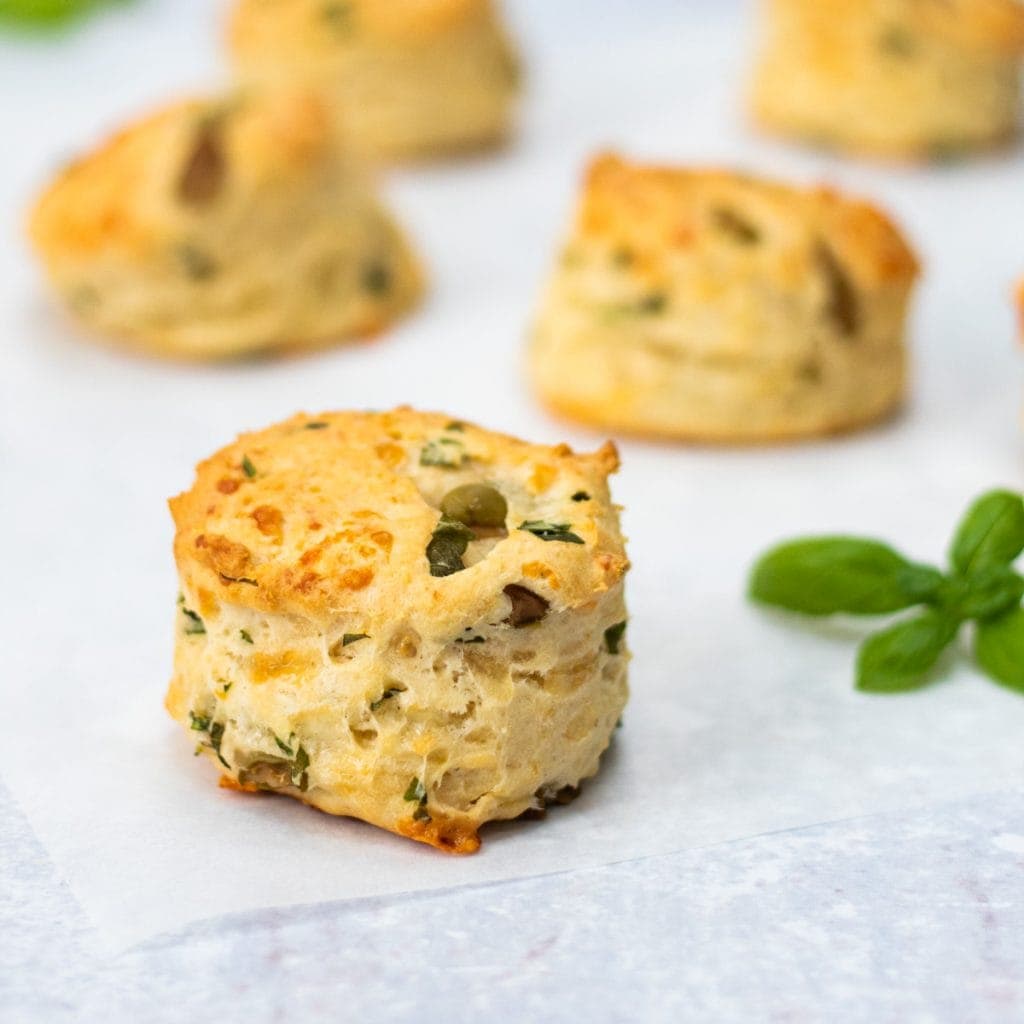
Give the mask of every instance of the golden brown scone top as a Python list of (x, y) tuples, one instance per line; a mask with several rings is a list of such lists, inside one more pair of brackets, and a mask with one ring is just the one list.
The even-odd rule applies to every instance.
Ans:
[(315, 174), (333, 145), (322, 103), (308, 93), (283, 91), (254, 102), (242, 93), (220, 101), (194, 99), (176, 102), (120, 131), (91, 154), (68, 166), (43, 192), (30, 216), (29, 231), (36, 246), (52, 258), (92, 255), (108, 247), (142, 255), (148, 248), (164, 244), (163, 226), (190, 217), (199, 221), (231, 204), (242, 208), (253, 193), (284, 181), (301, 187), (302, 176)]
[(348, 46), (370, 40), (401, 45), (419, 42), (451, 30), (468, 21), (493, 15), (493, 0), (239, 0), (233, 9), (228, 26), (229, 45), (235, 52), (251, 54), (287, 51), (324, 56)]
[[(592, 455), (578, 455), (566, 446), (533, 445), (437, 414), (420, 413), (403, 406), (389, 412), (341, 412), (297, 416), (265, 430), (244, 435), (198, 466), (194, 487), (169, 502), (176, 526), (175, 557), (183, 580), (200, 599), (199, 615), (208, 616), (222, 602), (322, 621), (342, 616), (370, 634), (376, 624), (407, 614), (452, 633), (491, 614), (504, 586), (528, 581), (558, 609), (582, 606), (617, 582), (628, 567), (605, 480), (618, 466), (617, 452), (610, 442)], [(483, 559), (449, 576), (433, 578), (425, 551), (438, 524), (440, 499), (451, 489), (466, 482), (486, 482), (498, 487), (508, 503), (507, 534)], [(550, 542), (517, 527), (535, 519), (565, 526), (584, 543)]]
[(1024, 53), (1024, 6), (1017, 0), (903, 0), (894, 4), (889, 0), (769, 0), (768, 6), (781, 12), (795, 7), (802, 8), (802, 16), (815, 18), (820, 25), (824, 58), (828, 49), (840, 48), (848, 24), (867, 17), (873, 18), (893, 32), (929, 34), (970, 49), (998, 54)]
[(751, 261), (759, 263), (781, 283), (798, 284), (819, 243), (825, 243), (864, 287), (914, 280), (920, 270), (917, 258), (902, 234), (883, 212), (866, 202), (848, 199), (827, 188), (800, 189), (732, 172), (712, 169), (683, 169), (631, 163), (613, 154), (598, 155), (588, 169), (576, 223), (576, 238), (611, 245), (637, 273), (647, 275), (653, 283), (668, 283), (673, 259), (699, 247), (705, 240), (726, 237), (757, 244), (739, 245)]

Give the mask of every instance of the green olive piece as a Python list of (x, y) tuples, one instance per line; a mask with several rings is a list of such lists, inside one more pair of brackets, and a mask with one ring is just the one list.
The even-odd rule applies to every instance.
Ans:
[(445, 495), (441, 503), (441, 510), (444, 516), (470, 527), (499, 527), (504, 525), (508, 509), (505, 499), (497, 489), (488, 485), (479, 483), (468, 483), (455, 488)]

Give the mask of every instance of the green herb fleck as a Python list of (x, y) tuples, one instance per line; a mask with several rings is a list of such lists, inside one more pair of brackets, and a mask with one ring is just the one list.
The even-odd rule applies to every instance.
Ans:
[(749, 246), (757, 245), (761, 239), (761, 232), (756, 226), (731, 207), (716, 207), (711, 212), (712, 218), (716, 227), (724, 233), (729, 235), (733, 240), (742, 245)]
[(446, 438), (442, 437), (428, 442), (421, 451), (420, 460), (420, 465), (447, 468), (459, 468), (467, 461), (468, 456), (461, 441), (453, 438)]
[(591, 498), (590, 494), (584, 490), (579, 490), (571, 496), (571, 501), (578, 502), (589, 501)]
[(841, 614), (881, 615), (918, 607), (918, 613), (866, 639), (857, 657), (856, 685), (858, 689), (879, 694), (912, 690), (931, 682), (942, 652), (954, 641), (965, 621), (975, 622), (974, 662), (996, 682), (1024, 693), (1024, 579), (1012, 566), (1024, 549), (1024, 498), (1017, 492), (995, 489), (974, 502), (958, 526), (950, 550), (950, 569), (946, 572), (910, 561), (880, 541), (847, 537), (820, 537), (787, 542), (765, 553), (751, 573), (749, 595), (755, 601), (814, 616)]
[(620, 652), (620, 645), (626, 630), (627, 622), (624, 620), (615, 624), (604, 631), (605, 644), (609, 653), (617, 656)]
[(219, 269), (217, 263), (203, 250), (189, 243), (183, 243), (175, 248), (175, 255), (183, 271), (188, 278), (194, 281), (206, 281), (215, 277)]
[(363, 633), (344, 633), (342, 639), (342, 648), (363, 639), (369, 638), (369, 634)]
[(321, 421), (311, 421), (304, 424), (303, 430), (318, 430), (327, 429), (329, 425), (327, 422)]
[(291, 778), (292, 784), (296, 786), (304, 793), (308, 787), (308, 769), (310, 762), (308, 754), (300, 744), (291, 765)]
[(206, 732), (210, 743), (200, 745), (212, 749), (223, 766), (227, 768), (231, 767), (221, 753), (221, 745), (225, 727), (223, 723), (213, 722), (209, 717), (196, 714), (190, 710), (190, 728), (195, 731)]
[(346, 30), (351, 28), (351, 24), (353, 12), (351, 3), (340, 1), (325, 4), (321, 11), (322, 18), (336, 30)]
[(244, 454), (241, 463), (241, 467), (246, 477), (250, 479), (254, 478), (257, 474), (257, 470), (248, 455)]
[(426, 790), (419, 778), (414, 776), (411, 780), (404, 794), (403, 799), (409, 802), (415, 801), (422, 802), (426, 800)]
[(460, 571), (465, 568), (462, 558), (466, 551), (470, 541), (474, 539), (474, 535), (470, 529), (460, 522), (442, 516), (439, 521), (426, 548), (426, 556), (429, 562), (431, 575), (435, 577), (444, 577)]
[(254, 642), (252, 637), (248, 631), (244, 629), (240, 629), (240, 637), (242, 641), (249, 644), (253, 644)]
[(908, 57), (914, 54), (916, 47), (914, 36), (905, 28), (898, 25), (890, 25), (885, 28), (878, 37), (878, 46), (883, 52), (892, 56), (903, 57)]
[(466, 426), (460, 421), (451, 421), (443, 428), (447, 431), (460, 432), (464, 432)]
[(535, 521), (525, 521), (517, 528), (523, 531), (530, 532), (542, 540), (550, 542), (554, 541), (579, 544), (585, 544), (585, 540), (570, 530), (570, 524), (564, 524), (553, 523), (542, 520)]
[(206, 633), (205, 624), (198, 614), (182, 604), (181, 611), (186, 620), (183, 632), (187, 635), (201, 635)]
[(209, 731), (211, 719), (207, 716), (197, 715), (194, 711), (189, 711), (190, 723), (190, 728), (195, 731), (205, 732)]
[(377, 711), (389, 700), (404, 691), (399, 688), (392, 687), (384, 690), (380, 698), (370, 703), (370, 707), (371, 711)]
[(275, 742), (279, 749), (284, 753), (290, 757), (293, 757), (295, 752), (291, 743), (294, 738), (295, 734), (290, 734), (288, 742), (286, 742), (273, 733)]
[(413, 777), (404, 793), (403, 800), (410, 802), (416, 801), (418, 805), (414, 811), (412, 816), (415, 821), (431, 821), (430, 815), (426, 808), (427, 800), (427, 794), (424, 786), (418, 777)]
[(392, 281), (391, 271), (384, 265), (379, 263), (371, 263), (364, 270), (362, 276), (362, 284), (365, 291), (377, 296), (383, 296), (389, 292)]

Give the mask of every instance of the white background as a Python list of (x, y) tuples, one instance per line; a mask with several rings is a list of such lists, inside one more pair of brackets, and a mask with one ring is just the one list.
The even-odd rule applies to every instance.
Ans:
[[(925, 170), (860, 166), (788, 149), (747, 133), (740, 114), (747, 27), (730, 5), (527, 2), (510, 5), (528, 56), (529, 88), (519, 143), (497, 156), (391, 174), (384, 185), (431, 268), (432, 294), (421, 312), (380, 340), (294, 361), (214, 368), (167, 366), (92, 347), (55, 310), (20, 239), (23, 211), (34, 190), (66, 158), (147, 105), (219, 78), (213, 11), (206, 3), (151, 3), (102, 20), (60, 43), (0, 43), (0, 90), (6, 145), (0, 168), (0, 466), (7, 554), (0, 708), (7, 726), (1, 775), (106, 943), (121, 945), (196, 918), (257, 907), (462, 884), (611, 862), (1021, 785), (1024, 701), (951, 664), (945, 682), (914, 695), (874, 699), (851, 691), (855, 627), (808, 628), (746, 607), (744, 575), (756, 552), (783, 535), (843, 530), (881, 534), (922, 560), (939, 557), (956, 517), (975, 492), (996, 484), (1020, 486), (1019, 370), (1008, 293), (1024, 264), (1020, 154)], [(730, 165), (807, 181), (827, 180), (875, 198), (902, 222), (926, 263), (912, 336), (916, 362), (913, 400), (901, 420), (854, 438), (751, 453), (623, 442), (623, 472), (615, 483), (635, 565), (629, 584), (633, 698), (607, 770), (578, 803), (540, 825), (500, 826), (476, 859), (447, 859), (355, 823), (331, 821), (282, 800), (246, 801), (221, 791), (160, 707), (170, 659), (170, 619), (175, 590), (165, 498), (190, 484), (192, 465), (235, 435), (297, 411), (413, 403), (536, 439), (593, 447), (604, 437), (549, 420), (536, 406), (521, 378), (522, 345), (537, 294), (567, 221), (583, 161), (604, 145), (641, 157)]]

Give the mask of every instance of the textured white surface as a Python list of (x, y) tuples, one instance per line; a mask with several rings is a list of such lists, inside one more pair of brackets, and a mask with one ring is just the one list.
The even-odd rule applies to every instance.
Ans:
[[(1007, 291), (1022, 267), (1020, 157), (921, 172), (842, 165), (745, 136), (734, 109), (743, 35), (725, 11), (702, 21), (696, 5), (515, 5), (531, 50), (532, 93), (520, 145), (500, 157), (394, 175), (389, 185), (431, 263), (436, 289), (424, 314), (379, 343), (304, 361), (200, 371), (139, 362), (82, 345), (49, 307), (14, 236), (28, 192), (60, 156), (179, 83), (216, 66), (205, 3), (153, 4), (56, 46), (2, 47), (1, 94), (24, 97), (3, 116), (18, 143), (0, 169), (1, 444), (8, 550), (4, 621), (9, 640), (0, 707), (11, 729), (1, 773), (104, 938), (124, 941), (239, 908), (470, 881), (618, 860), (1012, 785), (1021, 788), (1024, 702), (960, 671), (936, 689), (887, 701), (850, 692), (851, 631), (834, 626), (812, 634), (743, 607), (744, 570), (759, 548), (782, 534), (839, 528), (882, 532), (920, 558), (936, 556), (965, 500), (983, 486), (1019, 482), (1018, 382)], [(583, 156), (609, 142), (636, 154), (719, 162), (847, 184), (891, 205), (925, 253), (928, 270), (917, 317), (918, 389), (906, 417), (882, 430), (839, 442), (778, 451), (724, 453), (627, 443), (616, 495), (629, 509), (634, 700), (608, 770), (577, 804), (540, 825), (501, 827), (474, 860), (448, 861), (355, 824), (330, 821), (281, 801), (245, 801), (217, 791), (158, 708), (169, 657), (168, 608), (174, 592), (164, 497), (187, 484), (193, 462), (242, 428), (262, 425), (301, 407), (386, 406), (405, 399), (535, 437), (591, 444), (598, 439), (544, 419), (518, 381), (523, 328), (567, 214)], [(845, 1004), (847, 1019), (870, 1019), (866, 992), (897, 990), (881, 959), (898, 962), (908, 933), (932, 943), (933, 992), (905, 999), (891, 1019), (1010, 1019), (1020, 1005), (1021, 860), (1004, 838), (1021, 833), (1022, 803), (1010, 797), (876, 824), (862, 846), (854, 827), (814, 831), (812, 862), (821, 887), (853, 888), (850, 911), (865, 936), (885, 908), (877, 963), (869, 940), (853, 942), (829, 968), (840, 989), (816, 989), (809, 977), (842, 916), (821, 920), (783, 868), (779, 904), (731, 902), (728, 927), (696, 880), (721, 871), (755, 892), (762, 862), (791, 856), (785, 837), (738, 844), (749, 857), (704, 851), (495, 889), (295, 912), (295, 947), (279, 940), (280, 913), (252, 917), (254, 932), (210, 924), (113, 962), (67, 955), (79, 1004), (98, 1014), (104, 998), (97, 971), (125, 996), (136, 971), (146, 978), (138, 999), (170, 997), (173, 978), (196, 971), (205, 953), (223, 965), (239, 1005), (259, 1006), (247, 948), (280, 987), (302, 963), (302, 1007), (313, 1020), (341, 993), (371, 1008), (374, 992), (393, 992), (381, 1019), (413, 1019), (431, 995), (454, 1013), (458, 986), (438, 979), (453, 961), (476, 1009), (493, 1011), (503, 986), (543, 1016), (523, 980), (613, 1019), (647, 1017), (609, 987), (609, 978), (639, 975), (666, 1020), (692, 1003), (714, 1020), (757, 1013), (758, 998), (799, 1020)], [(955, 833), (961, 821), (973, 837), (947, 856), (922, 841), (898, 868), (915, 904), (906, 931), (865, 882), (863, 856), (897, 857), (896, 835), (917, 827)], [(992, 875), (973, 883), (982, 902), (1017, 893), (955, 954), (945, 875), (973, 871), (974, 842), (993, 827)], [(67, 919), (60, 903), (33, 910), (53, 879), (25, 877), (36, 856), (14, 821), (13, 866), (30, 918)], [(556, 957), (567, 977), (554, 984), (546, 955), (518, 961), (538, 941), (537, 919), (577, 939), (581, 952)], [(453, 934), (493, 906), (505, 937), (493, 940), (493, 966), (468, 953), (484, 938), (478, 925)], [(348, 967), (318, 986), (311, 948), (347, 949)], [(13, 976), (42, 979), (45, 957), (22, 961), (10, 926), (2, 941)], [(782, 998), (780, 979), (799, 977), (794, 1002)], [(718, 967), (701, 951), (701, 937), (722, 951)], [(287, 987), (266, 989), (291, 1010)], [(762, 932), (777, 948), (751, 950)]]

